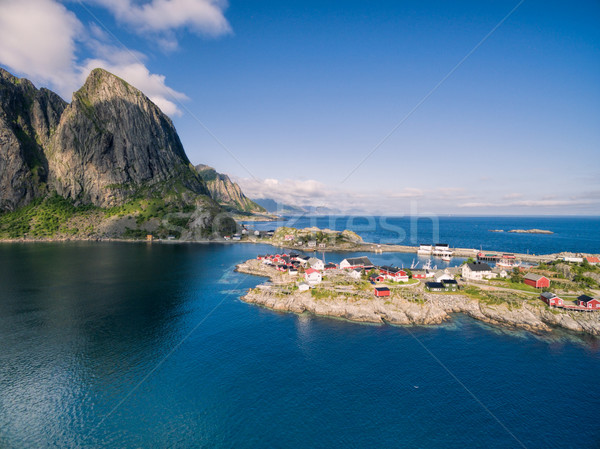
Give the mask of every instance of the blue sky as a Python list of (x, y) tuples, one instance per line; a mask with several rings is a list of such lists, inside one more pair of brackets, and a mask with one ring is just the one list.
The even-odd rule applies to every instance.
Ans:
[[(596, 1), (565, 2), (531, 1), (450, 2), (416, 1), (287, 1), (133, 0), (86, 0), (82, 2), (50, 0), (2, 0), (0, 28), (9, 30), (0, 44), (0, 65), (43, 86), (55, 89), (68, 100), (92, 67), (102, 66), (116, 73), (144, 91), (172, 117), (190, 159), (231, 175), (251, 197), (269, 197), (296, 204), (324, 205), (344, 210), (397, 214), (420, 213), (489, 214), (600, 214), (600, 3)], [(520, 5), (405, 121), (401, 121), (516, 6)], [(390, 137), (377, 146), (400, 123)]]

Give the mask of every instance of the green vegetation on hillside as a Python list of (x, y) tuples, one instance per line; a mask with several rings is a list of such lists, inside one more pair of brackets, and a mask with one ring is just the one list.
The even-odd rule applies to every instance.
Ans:
[[(222, 215), (220, 207), (206, 197), (200, 195), (195, 198), (196, 204), (192, 203), (190, 198), (185, 198), (189, 193), (173, 188), (163, 197), (157, 192), (144, 198), (140, 195), (125, 204), (106, 209), (90, 205), (77, 205), (72, 199), (66, 199), (55, 192), (44, 198), (38, 198), (28, 205), (15, 211), (0, 214), (0, 239), (80, 238), (106, 237), (119, 238), (144, 239), (148, 233), (158, 238), (174, 237), (178, 239), (190, 225), (194, 216), (201, 215), (202, 219), (196, 235), (203, 238), (234, 233), (237, 225), (234, 220), (226, 215)], [(101, 224), (118, 222), (125, 219), (124, 225), (112, 227), (108, 234), (101, 234), (99, 228)]]
[(72, 201), (65, 199), (55, 193), (44, 199), (37, 199), (30, 204), (13, 212), (3, 213), (0, 217), (0, 238), (16, 239), (25, 237), (34, 238), (43, 238), (52, 237), (59, 233), (70, 235), (75, 235), (81, 231), (77, 228), (71, 227), (67, 224), (74, 215), (86, 215), (98, 209), (91, 205), (75, 206)]

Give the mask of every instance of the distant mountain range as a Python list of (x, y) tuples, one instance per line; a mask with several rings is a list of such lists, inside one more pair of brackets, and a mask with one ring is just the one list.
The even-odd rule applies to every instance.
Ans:
[(307, 214), (311, 215), (320, 214), (336, 214), (341, 212), (339, 210), (321, 206), (303, 205), (301, 206), (285, 204), (270, 198), (263, 198), (259, 199), (254, 199), (253, 201), (264, 208), (268, 212), (283, 215), (302, 215)]

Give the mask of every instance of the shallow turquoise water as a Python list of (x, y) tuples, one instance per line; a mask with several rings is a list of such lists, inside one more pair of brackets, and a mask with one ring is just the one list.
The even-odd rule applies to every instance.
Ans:
[(278, 313), (241, 302), (238, 297), (261, 279), (232, 272), (235, 264), (272, 248), (253, 245), (59, 243), (55, 244), (0, 244), (0, 447), (28, 448), (51, 447), (289, 447), (487, 447), (557, 447), (597, 448), (600, 444), (600, 427), (596, 423), (600, 405), (600, 394), (594, 382), (600, 372), (599, 340), (557, 332), (548, 337), (490, 327), (461, 316), (441, 327), (401, 327), (364, 325), (317, 317)]

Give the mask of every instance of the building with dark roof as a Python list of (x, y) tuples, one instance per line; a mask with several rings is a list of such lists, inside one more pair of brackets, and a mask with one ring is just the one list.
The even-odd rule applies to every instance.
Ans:
[(462, 266), (462, 272), (461, 274), (464, 279), (471, 280), (478, 280), (489, 279), (497, 277), (497, 273), (494, 273), (491, 268), (487, 263), (479, 262), (473, 263), (467, 263)]
[(375, 296), (377, 297), (381, 297), (390, 296), (390, 289), (387, 287), (375, 287), (374, 292)]
[(344, 259), (340, 264), (340, 269), (350, 269), (359, 267), (364, 268), (372, 268), (373, 266), (372, 262), (370, 261), (368, 257), (364, 256), (363, 257), (351, 258)]
[(445, 290), (444, 285), (443, 283), (439, 282), (426, 282), (426, 288), (430, 291), (441, 291)]

